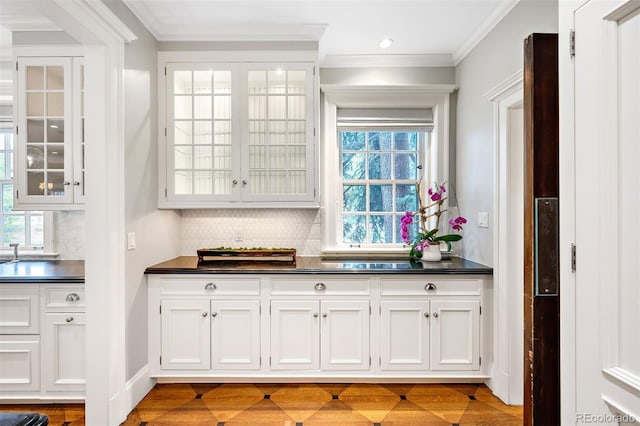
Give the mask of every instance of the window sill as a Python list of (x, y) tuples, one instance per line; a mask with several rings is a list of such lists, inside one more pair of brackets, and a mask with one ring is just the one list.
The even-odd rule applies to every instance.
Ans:
[(383, 249), (367, 248), (326, 248), (321, 251), (321, 257), (328, 259), (392, 259), (401, 258), (406, 259), (408, 256), (409, 248), (399, 248), (395, 249), (387, 248)]
[[(18, 260), (57, 260), (59, 256), (59, 253), (54, 253), (48, 252), (46, 253), (42, 251), (34, 250), (30, 250), (26, 251), (20, 251), (18, 254)], [(13, 251), (6, 250), (8, 251), (0, 251), (0, 260), (9, 260), (13, 259)]]

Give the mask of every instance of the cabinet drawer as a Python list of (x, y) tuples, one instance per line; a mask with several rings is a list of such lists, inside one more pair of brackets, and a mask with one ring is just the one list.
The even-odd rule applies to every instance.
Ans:
[(205, 278), (182, 278), (178, 279), (174, 278), (160, 281), (160, 292), (161, 296), (172, 296), (176, 295), (183, 296), (216, 296), (220, 295), (251, 296), (256, 296), (260, 294), (260, 282), (259, 278), (230, 278), (207, 277)]
[(480, 295), (481, 289), (481, 280), (473, 279), (446, 278), (402, 279), (391, 279), (383, 278), (381, 281), (381, 296), (388, 296), (417, 295), (427, 295), (431, 296), (436, 295), (442, 296), (455, 295)]
[(0, 393), (7, 392), (36, 391), (40, 390), (40, 336), (36, 335), (22, 336), (16, 335), (14, 336), (0, 336)]
[(84, 288), (80, 287), (71, 287), (67, 286), (63, 287), (51, 286), (44, 287), (44, 298), (45, 309), (49, 311), (55, 311), (59, 310), (70, 311), (84, 311), (86, 305)]
[(29, 288), (29, 285), (25, 284), (20, 288), (0, 286), (0, 334), (22, 334), (26, 335), (39, 333), (39, 316), (40, 312), (39, 305), (39, 287)]
[(272, 280), (272, 287), (271, 294), (276, 296), (307, 295), (370, 295), (370, 290), (369, 280), (364, 278), (328, 278), (318, 277), (311, 279), (304, 277), (298, 278), (280, 278)]

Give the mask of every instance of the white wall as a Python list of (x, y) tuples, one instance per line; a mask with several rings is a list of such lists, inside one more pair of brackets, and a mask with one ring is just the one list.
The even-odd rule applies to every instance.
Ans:
[[(554, 33), (558, 32), (557, 1), (545, 0), (521, 0), (499, 24), (476, 46), (456, 68), (456, 83), (459, 89), (457, 95), (456, 160), (456, 175), (458, 202), (462, 214), (470, 219), (464, 233), (462, 256), (487, 265), (493, 265), (492, 253), (494, 189), (493, 174), (494, 170), (493, 133), (493, 105), (483, 95), (512, 75), (523, 67), (523, 39), (531, 33)], [(490, 228), (477, 228), (477, 212), (488, 212)]]
[(120, 0), (108, 0), (107, 5), (139, 38), (125, 46), (125, 186), (125, 216), (126, 228), (123, 232), (136, 232), (136, 249), (127, 252), (125, 261), (126, 273), (126, 292), (125, 296), (126, 324), (127, 380), (147, 364), (147, 289), (144, 271), (147, 266), (175, 257), (179, 254), (180, 242), (180, 214), (173, 211), (161, 211), (157, 209), (156, 191), (157, 183), (157, 41)]

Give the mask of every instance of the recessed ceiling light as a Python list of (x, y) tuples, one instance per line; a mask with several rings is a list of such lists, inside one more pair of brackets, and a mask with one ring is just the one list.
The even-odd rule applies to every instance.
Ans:
[(393, 44), (393, 40), (389, 38), (385, 38), (380, 42), (379, 46), (384, 49), (388, 48)]

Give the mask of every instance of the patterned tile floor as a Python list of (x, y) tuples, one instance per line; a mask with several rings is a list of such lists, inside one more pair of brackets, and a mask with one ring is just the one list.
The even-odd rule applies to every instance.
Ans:
[[(277, 426), (409, 426), (494, 425), (499, 426), (522, 425), (522, 406), (506, 406), (483, 385), (470, 384), (270, 384), (162, 384), (156, 386), (137, 406), (122, 425), (127, 426), (171, 426), (175, 425), (208, 426), (272, 425)], [(50, 417), (50, 426), (79, 426), (85, 424), (83, 405), (61, 405), (0, 406), (0, 411), (38, 411)]]

